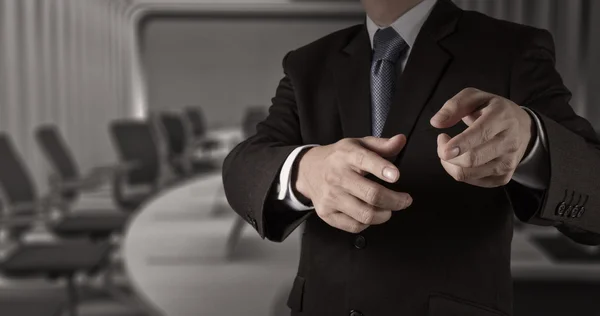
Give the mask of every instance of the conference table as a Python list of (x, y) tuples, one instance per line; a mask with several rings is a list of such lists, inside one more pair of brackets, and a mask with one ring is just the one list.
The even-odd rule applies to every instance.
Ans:
[[(126, 231), (123, 247), (124, 262), (134, 290), (141, 299), (160, 314), (171, 316), (193, 316), (197, 315), (222, 316), (277, 316), (290, 315), (285, 306), (287, 295), (296, 272), (300, 249), (299, 229), (294, 232), (282, 243), (274, 243), (261, 239), (253, 228), (241, 221), (227, 203), (222, 186), (221, 171), (217, 170), (182, 182), (159, 194), (146, 203), (133, 217)], [(557, 254), (544, 248), (543, 240), (551, 240), (559, 234), (553, 229), (534, 227), (515, 230), (512, 252), (512, 271), (516, 281), (523, 280), (600, 282), (600, 257), (597, 247), (586, 247), (573, 244), (571, 249), (564, 251), (564, 239)], [(232, 235), (235, 240), (235, 248), (230, 247)], [(234, 231), (242, 228), (238, 237)]]

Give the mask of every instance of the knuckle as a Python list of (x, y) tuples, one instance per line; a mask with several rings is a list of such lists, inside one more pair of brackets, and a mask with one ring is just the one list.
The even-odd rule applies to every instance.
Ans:
[(356, 151), (353, 156), (354, 164), (359, 167), (362, 167), (365, 161), (365, 155), (364, 151)]
[(479, 90), (473, 87), (468, 87), (463, 90), (464, 94), (465, 93), (471, 94), (479, 92)]
[(449, 115), (451, 114), (451, 110), (455, 110), (460, 107), (458, 106), (460, 105), (458, 100), (455, 98), (448, 100), (445, 105), (445, 106), (442, 107), (439, 112), (444, 115)]
[(500, 177), (498, 185), (501, 186), (506, 185), (510, 182), (512, 177), (510, 175), (507, 175)]
[(325, 182), (331, 185), (339, 185), (341, 182), (341, 177), (338, 173), (331, 171), (332, 172), (327, 172), (325, 175)]
[(518, 140), (514, 139), (507, 141), (507, 149), (509, 153), (514, 153), (518, 151), (520, 147)]
[(489, 99), (488, 104), (491, 105), (492, 105), (497, 108), (498, 107), (500, 107), (502, 99), (500, 97), (496, 96), (493, 96)]
[(501, 166), (505, 174), (511, 172), (514, 168), (514, 162), (511, 160), (503, 160), (501, 164)]
[(355, 146), (357, 140), (349, 138), (344, 138), (346, 139), (343, 139), (334, 144), (335, 148), (335, 152), (338, 153), (342, 152), (346, 152), (350, 151), (353, 146)]
[(361, 226), (358, 222), (354, 222), (354, 223), (349, 224), (347, 228), (347, 231), (351, 233), (360, 233), (362, 230), (362, 224)]
[(338, 195), (336, 191), (331, 187), (325, 187), (323, 190), (322, 200), (326, 203), (331, 206), (335, 206), (335, 205), (338, 201)]
[(319, 217), (326, 221), (329, 221), (330, 218), (333, 213), (332, 209), (325, 206), (325, 204), (321, 202), (318, 202), (314, 204), (315, 208), (315, 211)]
[(374, 208), (370, 207), (366, 207), (361, 213), (361, 222), (365, 224), (372, 224), (375, 218), (375, 212)]
[(365, 193), (366, 198), (366, 202), (372, 205), (377, 205), (381, 198), (381, 190), (378, 188), (374, 186), (368, 186), (366, 190), (366, 195)]
[(500, 101), (499, 102), (499, 98), (495, 97), (490, 100), (488, 104), (485, 108), (489, 113), (495, 115), (493, 116), (501, 115), (502, 113), (503, 108)]
[(455, 180), (461, 182), (468, 180), (467, 173), (465, 169), (466, 168), (457, 168), (457, 169), (453, 176), (454, 176)]
[(516, 170), (520, 163), (520, 161), (517, 156), (513, 156), (513, 158), (511, 160), (511, 167), (510, 171), (513, 172)]
[(485, 127), (483, 127), (480, 132), (480, 136), (483, 143), (488, 142), (492, 137), (492, 133), (490, 129)]
[(498, 176), (500, 176), (504, 174), (503, 167), (501, 165), (497, 165), (495, 166), (494, 166), (492, 171), (493, 175)]
[(345, 146), (352, 145), (354, 141), (354, 139), (348, 138), (344, 138), (336, 143), (336, 145)]
[(511, 163), (505, 160), (501, 160), (499, 163), (494, 166), (493, 171), (494, 175), (501, 176), (506, 175), (510, 170), (511, 172), (512, 168)]
[(470, 151), (466, 156), (466, 167), (472, 167), (477, 165), (479, 161), (479, 155), (475, 152), (474, 151)]

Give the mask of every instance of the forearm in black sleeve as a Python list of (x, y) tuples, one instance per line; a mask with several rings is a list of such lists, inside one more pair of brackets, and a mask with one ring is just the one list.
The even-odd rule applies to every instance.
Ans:
[(262, 122), (257, 125), (257, 133), (241, 143), (233, 149), (225, 159), (223, 167), (223, 182), (227, 199), (233, 209), (258, 231), (261, 237), (276, 241), (283, 241), (310, 213), (291, 210), (283, 203), (275, 199), (274, 187), (277, 182), (279, 171), (287, 157), (297, 146), (302, 145), (300, 126), (292, 82), (286, 70), (286, 61), (291, 54), (287, 54), (283, 63), (285, 76), (280, 82), (270, 108), (268, 117)]
[(514, 182), (509, 183), (506, 188), (518, 218), (528, 223), (556, 226), (562, 232), (576, 241), (589, 244), (600, 243), (600, 152), (600, 143), (590, 123), (575, 113), (569, 104), (571, 93), (564, 85), (555, 67), (554, 43), (551, 35), (547, 31), (532, 30), (523, 42), (527, 43), (512, 69), (510, 98), (518, 104), (529, 108), (540, 117), (547, 139), (550, 177), (547, 190), (533, 190)]

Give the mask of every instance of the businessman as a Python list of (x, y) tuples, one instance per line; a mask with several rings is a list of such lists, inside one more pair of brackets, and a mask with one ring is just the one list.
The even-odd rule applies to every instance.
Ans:
[(573, 240), (586, 244), (600, 244), (600, 144), (590, 123), (575, 114), (569, 104), (570, 95), (555, 67), (553, 38), (547, 31), (497, 20), (481, 14), (461, 10), (449, 0), (362, 0), (367, 16), (363, 24), (344, 29), (288, 53), (283, 62), (284, 77), (277, 88), (268, 117), (257, 126), (257, 133), (236, 147), (225, 160), (223, 175), (226, 194), (233, 209), (255, 228), (262, 238), (281, 242), (299, 225), (305, 222), (299, 267), (288, 302), (293, 315), (328, 316), (384, 316), (388, 315), (471, 316), (512, 315), (512, 289), (510, 258), (514, 215), (523, 222), (554, 227)]

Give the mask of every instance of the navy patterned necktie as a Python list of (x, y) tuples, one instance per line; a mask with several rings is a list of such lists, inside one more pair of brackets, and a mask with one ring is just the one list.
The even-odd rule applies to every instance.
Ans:
[(407, 44), (397, 32), (391, 27), (379, 30), (375, 33), (373, 41), (373, 48), (374, 50), (371, 69), (371, 89), (372, 111), (372, 135), (377, 137), (381, 136), (391, 105), (394, 90), (396, 74), (395, 65), (404, 51), (408, 48)]

